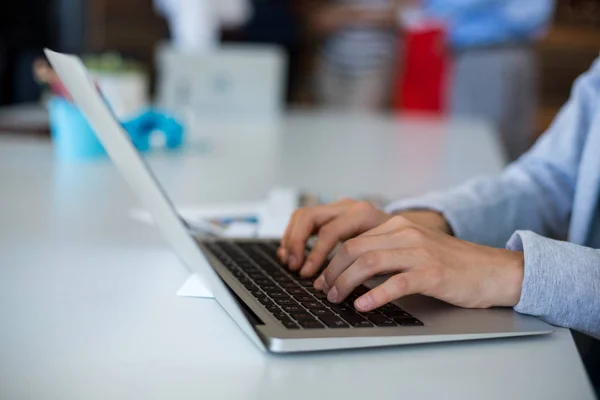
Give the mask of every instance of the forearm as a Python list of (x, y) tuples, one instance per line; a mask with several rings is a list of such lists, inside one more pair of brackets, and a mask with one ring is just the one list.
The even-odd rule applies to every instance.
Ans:
[(476, 179), (450, 191), (433, 193), (422, 197), (396, 202), (387, 207), (387, 212), (401, 212), (418, 209), (428, 209), (441, 214), (456, 237), (465, 240), (494, 247), (504, 247), (507, 241), (516, 230), (528, 230), (554, 237), (566, 234), (563, 228), (568, 226), (570, 202), (553, 193), (564, 190), (568, 198), (569, 190), (559, 188), (549, 189), (539, 182), (526, 171), (516, 168), (512, 168), (499, 177)]

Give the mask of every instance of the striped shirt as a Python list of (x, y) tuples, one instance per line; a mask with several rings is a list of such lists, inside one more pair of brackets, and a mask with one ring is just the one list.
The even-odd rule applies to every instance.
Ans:
[[(350, 26), (342, 29), (330, 35), (323, 46), (323, 58), (328, 65), (351, 75), (358, 75), (379, 69), (385, 63), (396, 53), (396, 34), (393, 30), (356, 26)], [(383, 7), (389, 4), (389, 0), (332, 0), (341, 3), (354, 4), (367, 7)]]

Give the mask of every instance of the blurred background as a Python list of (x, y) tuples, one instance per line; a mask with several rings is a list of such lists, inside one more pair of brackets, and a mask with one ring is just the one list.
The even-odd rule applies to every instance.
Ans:
[[(283, 108), (345, 108), (360, 112), (423, 112), (445, 115), (453, 111), (448, 102), (462, 90), (461, 96), (469, 98), (467, 86), (476, 84), (477, 75), (464, 72), (462, 78), (449, 71), (472, 68), (463, 54), (487, 54), (487, 62), (478, 56), (481, 68), (488, 68), (485, 63), (498, 64), (488, 55), (508, 48), (512, 52), (501, 56), (509, 64), (497, 73), (509, 80), (525, 79), (528, 83), (528, 93), (516, 91), (500, 93), (498, 88), (477, 86), (497, 100), (505, 95), (504, 102), (521, 101), (520, 110), (530, 110), (534, 123), (523, 123), (519, 128), (502, 126), (504, 115), (497, 118), (498, 129), (517, 131), (521, 142), (529, 146), (548, 126), (562, 104), (567, 100), (574, 79), (587, 69), (598, 55), (600, 47), (600, 26), (590, 18), (590, 10), (573, 8), (568, 1), (547, 1), (531, 14), (540, 17), (530, 37), (507, 38), (506, 43), (472, 41), (470, 35), (482, 34), (476, 29), (454, 32), (459, 28), (435, 25), (437, 20), (421, 12), (405, 13), (402, 26), (397, 8), (387, 8), (388, 1), (250, 0), (225, 6), (230, 0), (213, 0), (212, 10), (221, 7), (219, 16), (204, 20), (198, 4), (209, 0), (21, 0), (3, 1), (0, 7), (0, 104), (5, 111), (9, 106), (39, 103), (45, 88), (33, 79), (32, 66), (46, 46), (59, 51), (98, 56), (103, 64), (106, 53), (113, 64), (126, 63), (145, 73), (146, 81), (141, 89), (166, 99), (183, 96), (182, 91), (167, 88), (174, 61), (169, 62), (169, 52), (159, 50), (163, 44), (188, 56), (209, 52), (221, 46), (257, 45), (256, 49), (276, 49), (283, 72), (274, 67), (272, 74), (280, 73)], [(514, 158), (524, 151), (523, 144), (513, 144), (514, 138), (504, 137), (510, 157)], [(347, 7), (349, 4), (373, 11), (367, 16)], [(0, 126), (16, 123), (0, 111)], [(415, 0), (400, 3), (413, 11), (420, 9)], [(440, 51), (439, 41), (449, 44)], [(211, 33), (198, 27), (214, 27)], [(430, 1), (432, 7), (444, 1)], [(237, 51), (236, 56), (243, 58), (245, 53)], [(493, 26), (495, 21), (489, 20), (485, 26)], [(45, 129), (32, 129), (43, 135)], [(521, 0), (516, 6), (526, 9)], [(490, 114), (492, 120), (500, 107)], [(483, 110), (482, 117), (490, 116)]]

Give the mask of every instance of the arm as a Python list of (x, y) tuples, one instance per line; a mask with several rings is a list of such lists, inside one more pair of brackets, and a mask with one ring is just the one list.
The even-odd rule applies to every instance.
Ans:
[(535, 147), (519, 160), (508, 167), (502, 175), (496, 178), (477, 179), (449, 192), (436, 193), (420, 198), (397, 202), (388, 207), (389, 213), (413, 209), (428, 209), (437, 211), (443, 215), (458, 238), (495, 247), (502, 247), (516, 230), (527, 230), (555, 238), (566, 238), (583, 145), (587, 137), (590, 120), (596, 106), (600, 85), (600, 62), (597, 62), (591, 70), (580, 78), (575, 85), (571, 98), (547, 133), (539, 140)]
[(517, 232), (509, 242), (508, 247), (513, 250), (525, 252), (524, 277), (520, 300), (514, 309), (518, 312), (539, 317), (550, 323), (579, 331), (600, 339), (600, 250), (592, 249), (544, 238), (531, 232)]

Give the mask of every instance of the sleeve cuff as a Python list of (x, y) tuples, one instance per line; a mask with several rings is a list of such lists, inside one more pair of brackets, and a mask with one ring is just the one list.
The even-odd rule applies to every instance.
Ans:
[(514, 307), (515, 311), (526, 314), (531, 314), (533, 309), (532, 305), (539, 300), (536, 286), (539, 286), (540, 281), (536, 284), (534, 283), (540, 272), (535, 270), (539, 268), (541, 261), (539, 258), (539, 252), (534, 251), (531, 247), (532, 236), (538, 236), (532, 232), (526, 231), (517, 231), (510, 239), (505, 247), (509, 250), (523, 252), (525, 257), (524, 268), (524, 277), (520, 300), (518, 304)]

